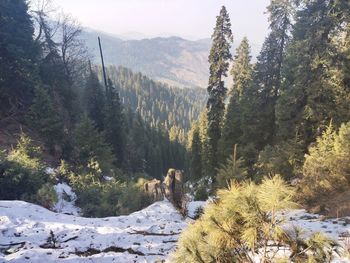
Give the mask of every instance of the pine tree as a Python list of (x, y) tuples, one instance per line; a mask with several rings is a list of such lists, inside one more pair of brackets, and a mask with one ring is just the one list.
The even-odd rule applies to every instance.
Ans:
[(242, 135), (242, 131), (241, 127), (242, 123), (242, 115), (241, 117), (242, 112), (240, 102), (243, 95), (245, 91), (251, 84), (251, 80), (252, 68), (250, 50), (248, 39), (245, 37), (237, 49), (234, 59), (233, 66), (231, 70), (231, 74), (233, 79), (233, 85), (230, 94), (229, 101), (226, 112), (222, 132), (222, 137), (220, 143), (220, 155), (224, 161), (229, 155), (230, 155), (235, 144), (239, 143), (239, 140)]
[(240, 182), (247, 179), (248, 171), (246, 167), (244, 165), (244, 160), (241, 158), (237, 158), (237, 145), (235, 145), (234, 148), (233, 154), (227, 159), (225, 164), (221, 164), (217, 171), (217, 187), (221, 188), (228, 187), (229, 187), (230, 184), (232, 180), (239, 182)]
[(189, 153), (190, 161), (189, 159), (190, 176), (191, 180), (195, 181), (199, 180), (202, 176), (202, 147), (200, 135), (200, 131), (198, 125), (198, 123), (193, 124), (193, 125), (189, 135)]
[(258, 151), (262, 150), (265, 145), (274, 143), (276, 131), (275, 122), (275, 110), (276, 102), (280, 93), (282, 64), (286, 46), (289, 39), (289, 34), (291, 27), (291, 18), (293, 14), (293, 7), (290, 0), (273, 0), (267, 9), (269, 14), (270, 27), (271, 31), (266, 39), (264, 43), (254, 70), (253, 77), (253, 83), (247, 91), (242, 102), (244, 104), (243, 117), (244, 126), (243, 127), (243, 136), (242, 141), (246, 144), (250, 141)]
[(4, 0), (0, 2), (0, 60), (0, 117), (7, 115), (7, 113), (14, 112), (20, 108), (29, 104), (33, 96), (34, 87), (36, 64), (39, 53), (39, 49), (33, 39), (34, 29), (28, 10), (28, 5), (26, 0)]
[(88, 117), (95, 122), (97, 127), (101, 132), (104, 128), (105, 116), (105, 95), (102, 87), (96, 74), (90, 69), (90, 73), (86, 83), (84, 95), (85, 105)]
[(54, 145), (61, 145), (63, 138), (64, 134), (63, 129), (63, 123), (61, 118), (55, 109), (54, 105), (45, 87), (43, 86), (37, 86), (35, 89), (35, 94), (32, 105), (31, 104), (29, 115), (31, 121), (29, 123), (32, 128), (37, 131), (41, 134), (49, 147), (51, 152), (54, 153)]
[(111, 174), (111, 170), (113, 169), (113, 164), (115, 160), (115, 157), (112, 152), (112, 148), (106, 142), (103, 134), (100, 133), (93, 122), (85, 116), (77, 125), (74, 131), (74, 140), (73, 161), (80, 169), (87, 170), (89, 163), (97, 163), (98, 166), (101, 167), (102, 172), (106, 174)]
[(212, 45), (209, 56), (210, 70), (210, 74), (208, 88), (209, 97), (207, 102), (208, 130), (208, 135), (210, 150), (209, 148), (210, 160), (209, 173), (214, 176), (214, 170), (217, 165), (218, 142), (221, 136), (221, 127), (224, 114), (225, 105), (224, 102), (227, 90), (224, 84), (223, 78), (227, 77), (227, 73), (229, 66), (229, 62), (232, 58), (230, 51), (231, 44), (233, 41), (233, 36), (232, 36), (230, 19), (225, 7), (222, 6), (219, 16), (217, 16), (216, 24), (212, 38)]
[(344, 61), (336, 50), (339, 42), (339, 36), (344, 33), (344, 29), (340, 29), (339, 25), (349, 23), (349, 16), (350, 4), (343, 1), (323, 1), (319, 0), (305, 3), (303, 7), (297, 14), (293, 34), (293, 40), (289, 46), (285, 60), (283, 74), (284, 81), (281, 90), (281, 94), (276, 107), (279, 140), (284, 140), (298, 133), (304, 143), (304, 149), (326, 128), (331, 119), (336, 126), (349, 119), (349, 91), (343, 88), (347, 78), (340, 73), (343, 69), (340, 61)]
[(121, 167), (123, 162), (125, 150), (125, 132), (124, 121), (123, 108), (120, 99), (119, 94), (116, 87), (115, 87), (110, 79), (108, 79), (108, 89), (106, 99), (106, 106), (105, 113), (104, 126), (106, 137), (106, 139), (113, 149), (113, 153), (114, 153), (117, 159), (117, 167)]

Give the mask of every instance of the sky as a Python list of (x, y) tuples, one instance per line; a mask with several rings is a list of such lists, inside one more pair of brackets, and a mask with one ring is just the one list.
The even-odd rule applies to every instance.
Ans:
[(108, 33), (116, 35), (122, 35), (126, 33), (135, 32), (141, 33), (147, 37), (177, 35), (192, 40), (211, 37), (216, 18), (222, 5), (225, 5), (230, 15), (234, 37), (239, 40), (245, 36), (253, 43), (261, 45), (267, 33), (268, 26), (267, 15), (265, 14), (266, 7), (269, 3), (269, 0), (55, 0), (56, 5), (61, 8), (64, 12), (69, 13), (80, 22), (83, 27), (88, 27)]

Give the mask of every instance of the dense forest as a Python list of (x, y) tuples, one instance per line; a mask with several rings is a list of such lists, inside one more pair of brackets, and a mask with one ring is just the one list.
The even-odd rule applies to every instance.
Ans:
[[(103, 84), (100, 66), (91, 64), (84, 44), (79, 37), (81, 29), (74, 19), (67, 15), (61, 13), (56, 23), (52, 21), (53, 12), (49, 2), (39, 1), (40, 5), (32, 5), (29, 10), (27, 1), (21, 0), (14, 1), (1, 1), (0, 16), (2, 26), (0, 30), (1, 51), (0, 110), (1, 135), (10, 134), (19, 139), (18, 147), (6, 147), (1, 156), (1, 199), (23, 198), (27, 200), (36, 200), (38, 192), (51, 193), (52, 180), (43, 174), (44, 165), (60, 166), (69, 181), (79, 183), (72, 177), (96, 181), (95, 189), (86, 189), (86, 185), (77, 185), (76, 191), (81, 186), (81, 202), (87, 205), (90, 197), (86, 196), (90, 192), (92, 196), (97, 188), (103, 189), (98, 195), (113, 191), (110, 182), (105, 182), (104, 178), (115, 177), (114, 189), (133, 187), (141, 194), (142, 182), (137, 186), (133, 186), (139, 178), (162, 178), (169, 166), (187, 171), (186, 152), (185, 145), (188, 131), (193, 120), (197, 118), (204, 105), (206, 94), (204, 90), (173, 88), (153, 81), (139, 73), (132, 73), (129, 69), (111, 67), (107, 69), (107, 85)], [(106, 202), (106, 209), (99, 214), (115, 214), (107, 204), (113, 204), (106, 196), (101, 196), (94, 201), (97, 205)], [(23, 186), (20, 191), (10, 191)], [(13, 176), (21, 171), (18, 179)], [(92, 214), (100, 213), (90, 209)]]
[[(331, 262), (332, 256), (332, 241), (320, 236), (312, 236), (310, 241), (304, 236), (298, 240), (298, 231), (290, 232), (278, 227), (276, 211), (301, 205), (315, 212), (335, 217), (349, 215), (350, 167), (350, 29), (350, 2), (345, 0), (306, 0), (302, 1), (282, 0), (273, 0), (267, 8), (269, 17), (270, 29), (256, 63), (252, 63), (248, 38), (242, 41), (233, 57), (230, 52), (233, 36), (229, 15), (223, 6), (217, 18), (212, 39), (213, 43), (209, 57), (210, 69), (207, 106), (201, 117), (192, 127), (189, 138), (191, 180), (198, 183), (196, 197), (203, 200), (214, 194), (217, 199), (205, 210), (203, 215), (180, 237), (179, 248), (175, 253), (174, 262), (254, 262), (258, 256), (263, 262), (277, 262), (277, 255), (268, 253), (267, 243), (285, 244), (292, 252), (287, 262)], [(223, 80), (228, 74), (233, 80), (233, 85), (228, 88)], [(228, 67), (233, 60), (233, 67)], [(306, 253), (303, 247), (310, 251)]]
[(120, 96), (125, 106), (137, 111), (141, 114), (142, 118), (153, 127), (160, 127), (171, 132), (171, 137), (180, 136), (179, 141), (185, 143), (187, 133), (191, 127), (192, 122), (197, 119), (200, 113), (205, 106), (207, 95), (205, 89), (199, 88), (178, 88), (169, 86), (152, 80), (140, 73), (134, 75), (130, 70), (121, 67), (117, 68), (110, 66), (107, 70), (108, 74), (115, 85), (119, 87)]

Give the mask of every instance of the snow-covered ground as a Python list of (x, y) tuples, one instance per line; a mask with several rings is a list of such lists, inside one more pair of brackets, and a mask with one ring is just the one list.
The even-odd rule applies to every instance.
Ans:
[[(192, 219), (184, 220), (168, 201), (157, 202), (142, 210), (126, 216), (102, 218), (85, 218), (73, 215), (52, 212), (39, 206), (21, 201), (0, 201), (0, 263), (7, 262), (41, 262), (45, 263), (54, 262), (127, 262), (160, 262), (167, 259), (170, 253), (174, 250), (179, 234)], [(335, 240), (342, 243), (350, 236), (350, 218), (334, 219), (323, 220), (320, 216), (307, 213), (303, 210), (293, 210), (287, 214), (288, 225), (301, 227), (310, 233), (320, 231), (328, 235)], [(206, 202), (190, 202), (189, 210), (192, 214), (198, 206), (203, 206)], [(333, 262), (350, 262), (349, 260), (339, 258)], [(59, 189), (66, 188), (60, 185)], [(47, 239), (51, 236), (51, 240)]]
[[(174, 248), (179, 233), (183, 230), (187, 223), (168, 201), (157, 202), (142, 210), (126, 216), (103, 218), (86, 218), (52, 212), (39, 206), (21, 201), (0, 201), (0, 262), (35, 262), (39, 263), (58, 262), (154, 262), (164, 260)], [(47, 242), (51, 230), (56, 240), (55, 245), (51, 242)]]

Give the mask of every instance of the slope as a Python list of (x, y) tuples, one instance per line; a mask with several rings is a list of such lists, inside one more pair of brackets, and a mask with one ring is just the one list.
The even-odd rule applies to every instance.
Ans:
[[(137, 40), (123, 40), (115, 36), (85, 28), (81, 37), (85, 41), (88, 48), (94, 56), (94, 62), (100, 63), (97, 41), (97, 36), (101, 36), (102, 44), (105, 56), (105, 61), (107, 65), (123, 66), (131, 69), (134, 71), (139, 71), (155, 80), (164, 82), (170, 85), (182, 87), (196, 87), (206, 88), (209, 75), (208, 55), (212, 41), (208, 38), (195, 41), (191, 41), (178, 37), (169, 37), (165, 38), (161, 37)], [(261, 47), (252, 43), (252, 54), (254, 58)], [(241, 40), (236, 39), (232, 51), (234, 51)]]

